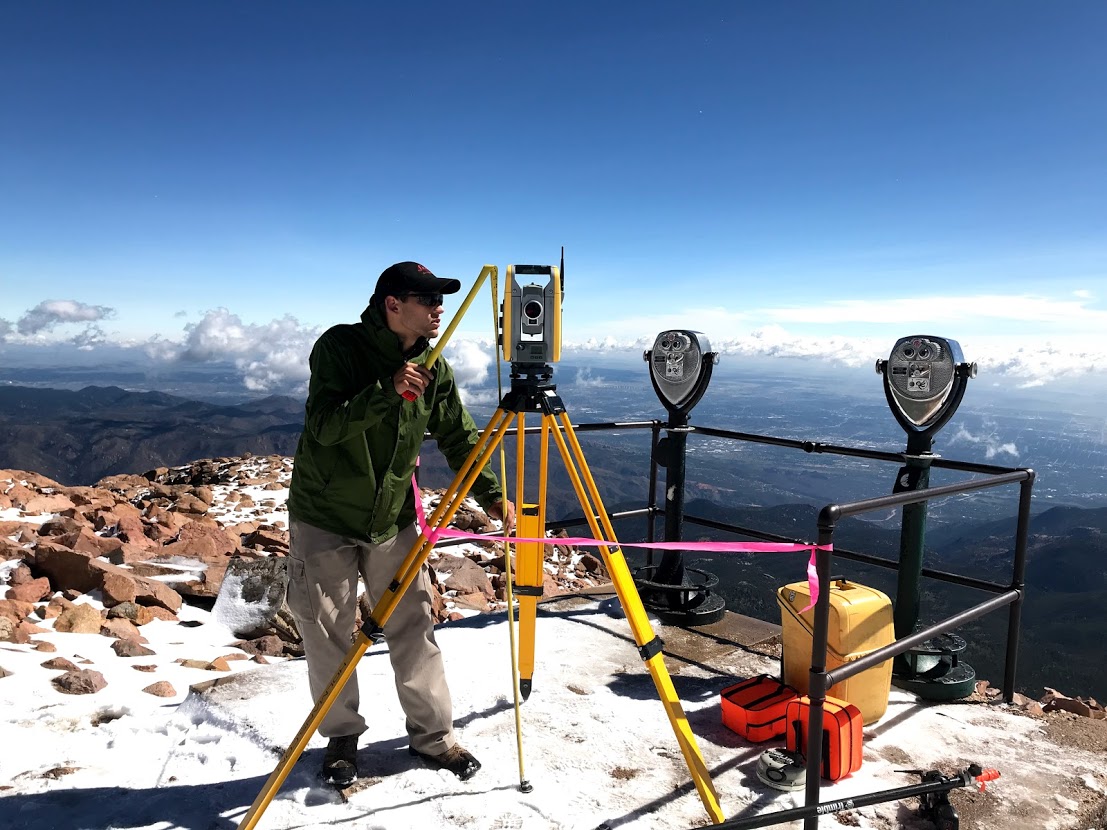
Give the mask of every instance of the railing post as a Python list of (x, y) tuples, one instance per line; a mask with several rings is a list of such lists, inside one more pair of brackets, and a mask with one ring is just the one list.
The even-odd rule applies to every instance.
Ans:
[[(816, 565), (819, 587), (819, 595), (814, 612), (808, 698), (810, 702), (806, 766), (805, 806), (810, 807), (819, 804), (820, 794), (822, 728), (824, 705), (826, 694), (826, 656), (829, 628), (831, 550), (817, 550), (816, 555)], [(829, 505), (820, 512), (818, 523), (818, 545), (831, 547), (837, 516), (837, 506)], [(804, 818), (803, 830), (818, 830), (818, 815)]]
[(1021, 483), (1014, 563), (1011, 588), (1020, 592), (1019, 598), (1012, 603), (1009, 610), (1008, 631), (1005, 661), (1003, 689), (1003, 698), (1006, 703), (1013, 703), (1014, 689), (1020, 633), (1022, 607), (1024, 602), (1026, 557), (1028, 542), (1032, 486), (1035, 478), (1034, 470), (1029, 470), (1029, 478)]
[[(670, 542), (682, 541), (683, 535), (688, 414), (680, 411), (670, 411), (669, 416), (664, 457), (666, 470), (665, 481), (665, 541)], [(682, 550), (664, 551), (652, 581), (669, 585), (682, 585), (684, 581), (684, 558)]]
[[(656, 538), (655, 524), (657, 509), (658, 448), (660, 440), (660, 434), (661, 426), (660, 422), (655, 420), (652, 425), (651, 436), (650, 467), (650, 475), (648, 495), (647, 534), (645, 539), (649, 542), (654, 542)], [(646, 560), (647, 567), (653, 567), (653, 549), (647, 549)]]

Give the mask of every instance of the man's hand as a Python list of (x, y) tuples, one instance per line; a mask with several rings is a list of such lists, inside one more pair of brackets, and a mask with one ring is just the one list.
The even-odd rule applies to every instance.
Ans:
[(515, 523), (515, 509), (514, 505), (510, 500), (500, 499), (492, 504), (487, 511), (488, 515), (492, 518), (502, 522), (504, 533), (509, 533), (514, 529)]
[(433, 377), (430, 371), (421, 365), (410, 363), (406, 363), (395, 372), (392, 379), (395, 390), (399, 394), (413, 400), (423, 394)]

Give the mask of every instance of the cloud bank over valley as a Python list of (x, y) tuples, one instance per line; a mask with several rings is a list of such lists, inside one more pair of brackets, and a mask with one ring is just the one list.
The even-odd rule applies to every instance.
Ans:
[[(1023, 388), (1047, 385), (1057, 380), (1107, 380), (1107, 350), (1099, 333), (1107, 324), (1107, 313), (1091, 307), (1091, 293), (1082, 291), (1064, 298), (983, 296), (929, 298), (925, 323), (912, 317), (923, 302), (909, 299), (884, 302), (844, 300), (808, 306), (731, 313), (721, 309), (688, 309), (678, 313), (613, 321), (608, 332), (599, 337), (565, 328), (562, 353), (584, 363), (618, 357), (635, 358), (651, 346), (657, 332), (670, 328), (691, 328), (708, 334), (713, 350), (731, 358), (765, 360), (787, 359), (820, 368), (873, 366), (901, 335), (933, 333), (959, 340), (967, 360), (977, 362), (982, 378)], [(291, 314), (265, 322), (248, 322), (227, 307), (208, 310), (196, 322), (182, 322), (182, 329), (138, 340), (104, 328), (117, 317), (114, 308), (69, 299), (42, 301), (13, 320), (0, 319), (0, 365), (17, 368), (69, 366), (116, 360), (159, 370), (220, 365), (232, 366), (245, 392), (299, 394), (306, 390), (310, 349), (325, 326), (305, 324)], [(491, 339), (460, 330), (444, 350), (470, 402), (494, 397), (495, 357)], [(996, 333), (988, 321), (1022, 322), (1028, 334)], [(881, 324), (879, 333), (842, 334), (835, 331), (862, 331), (858, 324)], [(1050, 334), (1029, 333), (1047, 323)], [(965, 328), (982, 333), (957, 337)]]

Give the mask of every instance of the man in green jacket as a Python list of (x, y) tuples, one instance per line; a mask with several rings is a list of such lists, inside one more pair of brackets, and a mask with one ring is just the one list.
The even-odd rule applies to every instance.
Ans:
[[(322, 334), (312, 349), (304, 428), (296, 452), (289, 499), (290, 541), (288, 604), (303, 636), (312, 696), (317, 701), (349, 651), (355, 626), (359, 573), (374, 608), (418, 537), (412, 477), (425, 433), (429, 432), (451, 466), (457, 471), (479, 439), (478, 429), (461, 403), (451, 367), (440, 358), (430, 371), (423, 366), (441, 322), (443, 295), (459, 291), (459, 280), (438, 278), (418, 262), (400, 262), (382, 271), (369, 305), (358, 323), (336, 325)], [(412, 753), (466, 781), (480, 769), (479, 761), (457, 743), (453, 732), (452, 703), (433, 626), (429, 575), (425, 563), (383, 627)], [(327, 782), (343, 787), (357, 779), (356, 745), (368, 725), (360, 713), (357, 674), (353, 674), (322, 721), (318, 732), (330, 739), (321, 772)], [(487, 466), (472, 485), (471, 496), (509, 531), (514, 523), (514, 508)]]

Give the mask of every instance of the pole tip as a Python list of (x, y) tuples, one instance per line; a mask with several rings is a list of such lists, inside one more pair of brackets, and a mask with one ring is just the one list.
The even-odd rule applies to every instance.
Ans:
[(527, 779), (523, 779), (520, 781), (519, 790), (523, 793), (529, 793), (533, 791), (533, 787)]

